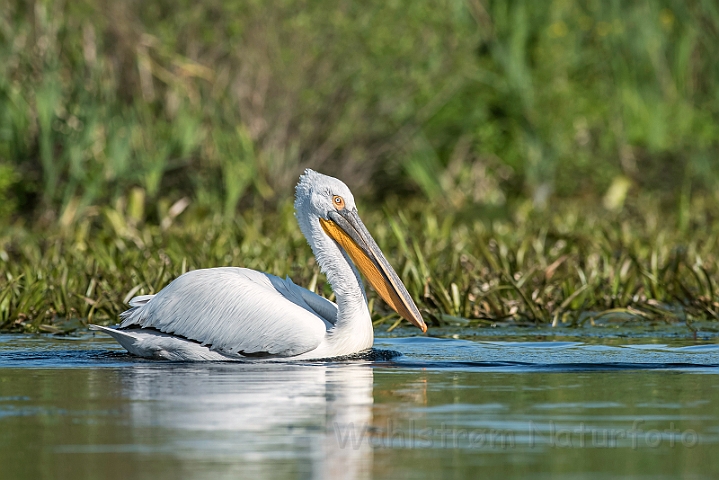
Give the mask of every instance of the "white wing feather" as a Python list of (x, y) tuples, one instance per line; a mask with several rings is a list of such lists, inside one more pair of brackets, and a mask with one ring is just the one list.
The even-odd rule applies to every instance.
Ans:
[(273, 275), (242, 268), (224, 267), (191, 271), (179, 277), (156, 295), (133, 299), (130, 303), (133, 307), (122, 314), (121, 328), (137, 325), (184, 337), (209, 346), (214, 350), (231, 354), (250, 354), (265, 353), (277, 356), (295, 356), (315, 349), (325, 337), (326, 331), (335, 323), (337, 306), (313, 293), (295, 285), (290, 279), (284, 280)]

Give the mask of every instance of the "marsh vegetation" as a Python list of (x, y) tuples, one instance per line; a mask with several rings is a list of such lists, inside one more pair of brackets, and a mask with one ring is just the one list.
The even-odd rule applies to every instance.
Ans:
[[(714, 50), (719, 36), (719, 12), (713, 1), (624, 3), (500, 1), (385, 2), (125, 2), (4, 1), (0, 7), (0, 330), (70, 332), (89, 322), (113, 323), (130, 295), (153, 293), (185, 270), (223, 265), (239, 265), (269, 271), (331, 296), (291, 215), (292, 185), (306, 166), (343, 178), (360, 200), (361, 214), (431, 323), (479, 326), (507, 323), (581, 325), (610, 321), (686, 322), (719, 317), (717, 238), (719, 166), (719, 67)], [(370, 293), (375, 324), (391, 329), (400, 322)]]

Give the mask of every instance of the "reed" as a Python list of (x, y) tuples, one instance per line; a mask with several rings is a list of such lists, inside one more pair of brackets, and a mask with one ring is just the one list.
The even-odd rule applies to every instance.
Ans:
[[(609, 215), (603, 210), (563, 208), (551, 212), (535, 211), (506, 220), (487, 221), (469, 220), (419, 201), (398, 207), (399, 200), (386, 202), (384, 209), (360, 206), (363, 218), (412, 294), (430, 325), (493, 326), (508, 324), (572, 327), (597, 323), (685, 323), (690, 329), (694, 320), (719, 320), (719, 259), (717, 255), (718, 227), (712, 221), (716, 212), (693, 205), (690, 224), (683, 232), (666, 223), (665, 214), (648, 203), (631, 213)], [(72, 332), (89, 322), (114, 324), (131, 296), (155, 293), (184, 271), (226, 265), (243, 266), (285, 276), (332, 299), (332, 295), (296, 225), (290, 202), (283, 202), (275, 213), (250, 208), (228, 220), (220, 213), (208, 216), (203, 208), (181, 202), (169, 207), (159, 224), (140, 222), (124, 204), (97, 210), (76, 225), (41, 231), (16, 230), (0, 238), (0, 329), (8, 331)], [(373, 318), (378, 328), (394, 328), (402, 323), (372, 291), (369, 295)]]
[(529, 0), (444, 0), (437, 2), (302, 2), (283, 0), (264, 2), (175, 2), (26, 0), (0, 4), (0, 200), (0, 226), (18, 218), (73, 221), (86, 210), (113, 204), (139, 186), (151, 203), (171, 202), (186, 196), (231, 218), (236, 208), (275, 203), (307, 166), (344, 178), (359, 194), (383, 198), (394, 191), (434, 201), (448, 196), (456, 209), (478, 204), (510, 211), (528, 197), (539, 209), (561, 199), (589, 198), (620, 210), (626, 196), (648, 191), (678, 213), (678, 227), (685, 228), (692, 196), (717, 190), (719, 175), (715, 160), (719, 151), (719, 63), (714, 52), (719, 28), (719, 11), (711, 0), (609, 3), (601, 0), (540, 3)]
[[(611, 321), (682, 321), (717, 317), (716, 225), (719, 184), (719, 62), (715, 51), (719, 32), (719, 10), (712, 0), (540, 2), (528, 0), (443, 0), (432, 2), (188, 1), (28, 0), (0, 2), (0, 323), (5, 331), (71, 331), (89, 321), (113, 323), (129, 295), (154, 292), (187, 269), (239, 264), (291, 277), (330, 296), (293, 221), (289, 197), (300, 171), (308, 166), (345, 180), (363, 204), (366, 221), (431, 322), (473, 326), (512, 323), (574, 326)], [(374, 321), (389, 328), (402, 325), (372, 296)]]

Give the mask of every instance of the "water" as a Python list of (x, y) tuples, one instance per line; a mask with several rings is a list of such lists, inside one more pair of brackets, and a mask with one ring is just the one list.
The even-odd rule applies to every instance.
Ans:
[(681, 329), (661, 332), (637, 330), (610, 335), (598, 328), (581, 337), (557, 336), (556, 330), (519, 330), (499, 329), (464, 338), (450, 331), (436, 331), (451, 338), (378, 338), (376, 348), (403, 352), (402, 357), (356, 360), (336, 363), (238, 364), (234, 363), (178, 364), (129, 358), (115, 343), (100, 336), (66, 340), (45, 336), (0, 335), (0, 478), (16, 479), (339, 478), (716, 478), (719, 470), (714, 456), (719, 448), (719, 339), (712, 335), (695, 339)]

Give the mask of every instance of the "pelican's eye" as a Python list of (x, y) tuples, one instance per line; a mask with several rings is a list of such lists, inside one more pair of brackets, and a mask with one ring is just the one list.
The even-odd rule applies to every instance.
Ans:
[(340, 196), (336, 195), (333, 196), (333, 200), (335, 207), (339, 210), (341, 210), (345, 208), (345, 203), (344, 199)]

